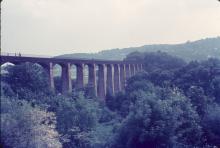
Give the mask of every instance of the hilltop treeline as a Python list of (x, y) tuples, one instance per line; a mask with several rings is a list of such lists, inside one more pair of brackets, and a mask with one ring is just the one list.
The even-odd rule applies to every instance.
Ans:
[(184, 43), (178, 44), (158, 44), (146, 45), (139, 47), (133, 47), (118, 49), (119, 48), (115, 49), (104, 50), (97, 53), (82, 53), (66, 54), (58, 56), (56, 57), (61, 58), (77, 58), (96, 59), (121, 60), (131, 53), (136, 51), (144, 53), (145, 52), (150, 52), (159, 51), (166, 52), (171, 55), (179, 57), (183, 59), (188, 62), (194, 60), (199, 60), (197, 61), (206, 60), (209, 58), (216, 58), (220, 59), (220, 37), (215, 37), (217, 38), (208, 38), (195, 41), (188, 41)]
[[(15, 66), (7, 66), (1, 76), (1, 147), (49, 147), (54, 148), (58, 147), (97, 148), (160, 148), (186, 148), (203, 147), (205, 148), (220, 147), (220, 60), (216, 59), (211, 59), (199, 62), (193, 61), (187, 63), (181, 59), (174, 57), (163, 52), (141, 53), (136, 52), (127, 56), (126, 60), (137, 60), (143, 62), (145, 71), (137, 74), (129, 79), (125, 90), (113, 96), (108, 94), (105, 102), (101, 101), (93, 95), (91, 88), (86, 88), (79, 90), (73, 89), (72, 93), (68, 96), (64, 96), (50, 92), (48, 88), (48, 84), (45, 84), (47, 78), (45, 73), (39, 65), (28, 63)], [(55, 87), (60, 87), (58, 82)]]

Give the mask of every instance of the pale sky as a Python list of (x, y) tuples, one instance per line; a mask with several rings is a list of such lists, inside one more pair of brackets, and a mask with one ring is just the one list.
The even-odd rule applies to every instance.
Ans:
[(146, 44), (163, 43), (180, 43), (189, 40), (195, 40), (208, 37), (215, 37), (220, 35), (220, 3), (216, 0), (3, 0), (2, 5), (2, 52), (19, 52), (29, 54), (56, 55), (68, 53), (89, 52), (95, 52), (106, 49), (141, 46)]

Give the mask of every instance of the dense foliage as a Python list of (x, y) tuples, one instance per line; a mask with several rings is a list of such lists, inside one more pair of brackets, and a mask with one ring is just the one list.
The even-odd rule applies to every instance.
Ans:
[(56, 125), (56, 117), (54, 113), (44, 110), (37, 106), (33, 106), (25, 100), (20, 101), (4, 97), (1, 97), (1, 143), (2, 147), (16, 147), (20, 148), (29, 147), (38, 147), (59, 148), (63, 146), (59, 140), (60, 136), (56, 130), (55, 131)]
[[(162, 91), (155, 88), (151, 90), (146, 91), (140, 90), (138, 92), (133, 92), (130, 94), (131, 98), (136, 100), (133, 105), (129, 108), (129, 113), (123, 121), (120, 127), (116, 133), (113, 138), (113, 142), (110, 143), (111, 147), (122, 148), (122, 147), (133, 148), (156, 147), (196, 146), (200, 144), (199, 143), (202, 133), (201, 128), (199, 124), (199, 116), (193, 108), (189, 100), (188, 100), (180, 94), (166, 90), (162, 90), (167, 92), (165, 95), (156, 93), (158, 91)], [(195, 138), (191, 138), (192, 135)]]
[(65, 96), (59, 94), (60, 90), (61, 81), (58, 76), (55, 80), (55, 85), (58, 90), (57, 94), (50, 93), (46, 81), (47, 77), (42, 67), (38, 65), (29, 63), (13, 66), (6, 67), (7, 73), (1, 74), (1, 146), (6, 147), (34, 147), (99, 148), (153, 148), (158, 147), (165, 148), (169, 147), (173, 148), (216, 147), (220, 147), (220, 60), (212, 59), (200, 62), (194, 61), (186, 63), (182, 60), (162, 52), (150, 53), (143, 54), (136, 52), (129, 55), (125, 60), (134, 60), (143, 61), (145, 72), (139, 73), (128, 80), (125, 91), (117, 93), (116, 95), (108, 95), (104, 103), (95, 97), (92, 89), (88, 87), (80, 90), (73, 89), (72, 94)]

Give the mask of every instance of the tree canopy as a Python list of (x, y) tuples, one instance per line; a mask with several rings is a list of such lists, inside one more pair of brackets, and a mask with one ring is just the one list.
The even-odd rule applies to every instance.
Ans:
[[(114, 95), (107, 95), (105, 102), (101, 101), (91, 93), (91, 88), (88, 87), (80, 90), (73, 89), (71, 94), (67, 96), (50, 93), (47, 82), (47, 76), (43, 68), (39, 65), (28, 63), (12, 66), (6, 68), (7, 73), (1, 74), (1, 147), (45, 147), (92, 148), (129, 148), (162, 147), (180, 148), (185, 147), (189, 148), (200, 147), (209, 148), (220, 147), (220, 77), (220, 60), (216, 59), (209, 59), (205, 61), (192, 61), (187, 63), (180, 59), (162, 52), (140, 53), (136, 52), (129, 55), (125, 60), (137, 60), (143, 62), (145, 71), (137, 74), (126, 81), (126, 86), (125, 90)], [(57, 76), (55, 84), (57, 88), (60, 88), (61, 79)]]

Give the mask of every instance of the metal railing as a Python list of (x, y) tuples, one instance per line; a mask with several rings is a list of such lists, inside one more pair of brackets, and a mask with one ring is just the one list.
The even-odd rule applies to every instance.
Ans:
[(71, 59), (78, 60), (86, 60), (100, 62), (98, 61), (102, 62), (104, 61), (113, 62), (122, 62), (125, 60), (116, 60), (100, 59), (96, 59), (90, 58), (92, 59), (86, 58), (68, 58), (62, 57), (64, 58), (53, 56), (45, 55), (29, 54), (24, 54), (19, 52), (13, 53), (5, 52), (1, 52), (0, 56), (1, 55), (2, 56), (10, 56), (21, 57), (25, 57), (40, 58), (47, 58), (60, 59), (73, 60)]

